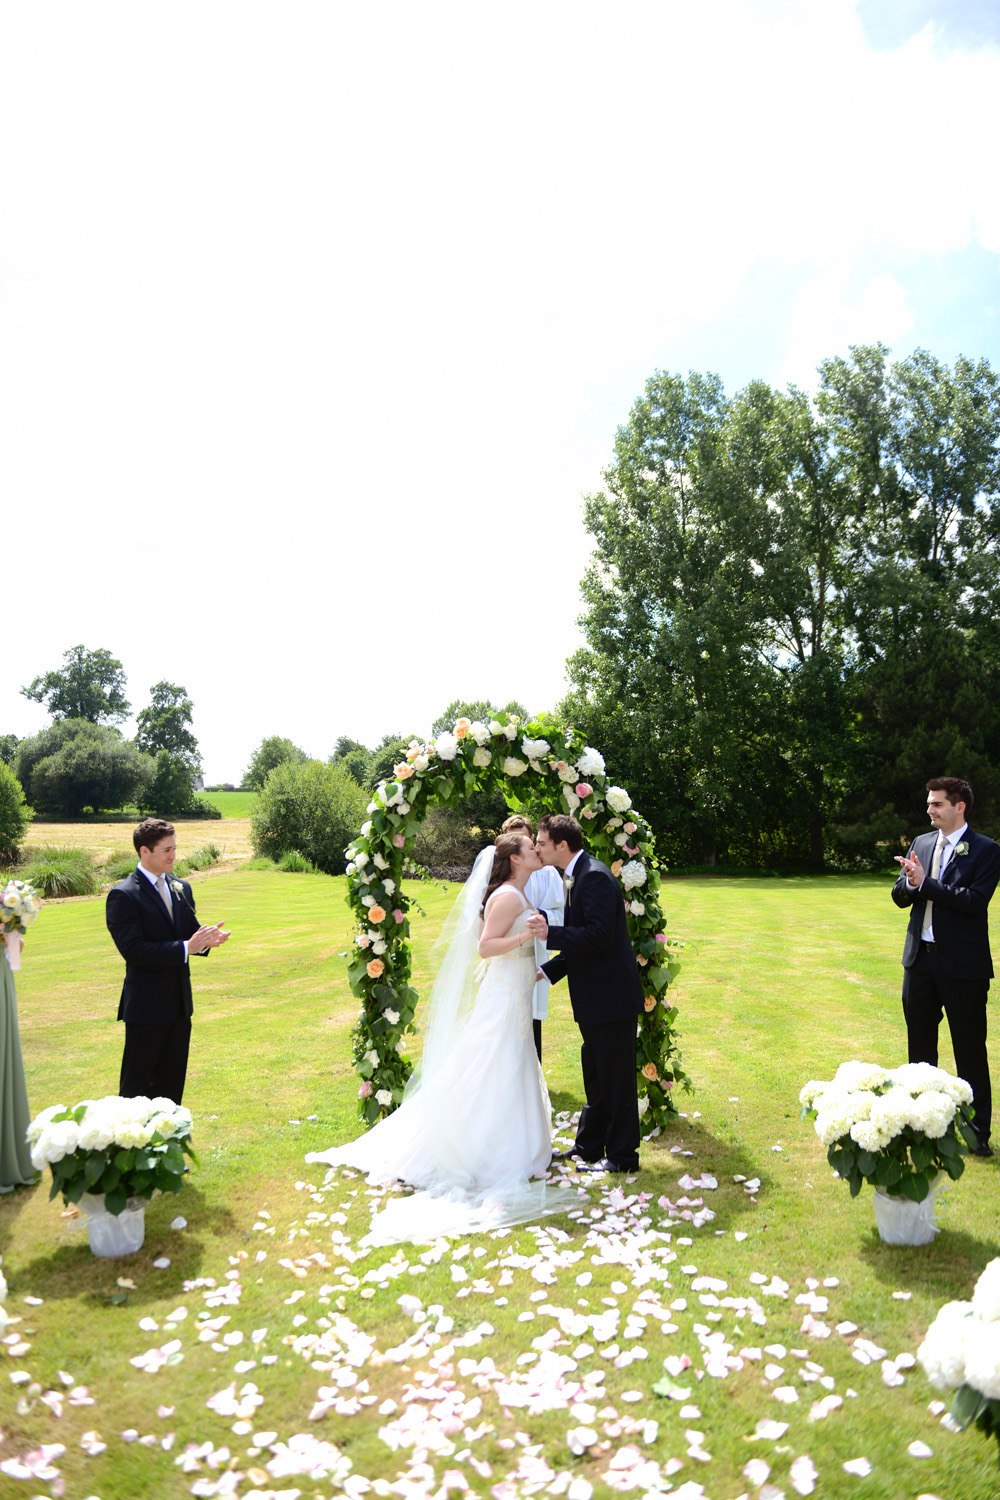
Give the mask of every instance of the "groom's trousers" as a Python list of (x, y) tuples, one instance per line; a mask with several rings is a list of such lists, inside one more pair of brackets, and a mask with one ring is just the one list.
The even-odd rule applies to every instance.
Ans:
[(582, 1035), (581, 1062), (584, 1087), (587, 1102), (582, 1111), (576, 1138), (576, 1150), (585, 1160), (596, 1161), (606, 1158), (616, 1166), (628, 1170), (637, 1170), (640, 1135), (636, 1081), (636, 1020), (629, 1019), (579, 1027)]
[(119, 1092), (122, 1097), (164, 1097), (172, 1099), (175, 1104), (181, 1105), (185, 1081), (191, 1031), (191, 1017), (179, 1012), (172, 1022), (164, 1023), (125, 1022), (125, 1043), (121, 1067)]
[(956, 1072), (973, 1090), (974, 1130), (982, 1142), (988, 1142), (991, 1131), (992, 1100), (987, 1048), (987, 1009), (988, 979), (961, 980), (941, 973), (941, 961), (932, 943), (921, 943), (919, 952), (912, 966), (904, 971), (902, 1000), (908, 1035), (908, 1061), (938, 1065), (938, 1031), (943, 1012), (947, 1015), (955, 1060)]

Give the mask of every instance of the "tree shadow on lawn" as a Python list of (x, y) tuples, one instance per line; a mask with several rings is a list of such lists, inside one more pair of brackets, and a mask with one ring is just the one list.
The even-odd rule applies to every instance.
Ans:
[[(237, 1227), (234, 1217), (227, 1207), (210, 1201), (196, 1188), (186, 1186), (183, 1195), (164, 1195), (146, 1205), (144, 1245), (136, 1253), (118, 1257), (96, 1257), (90, 1251), (86, 1229), (86, 1217), (60, 1221), (60, 1226), (73, 1225), (71, 1241), (26, 1263), (18, 1271), (18, 1284), (47, 1301), (74, 1299), (84, 1295), (105, 1303), (119, 1296), (118, 1276), (135, 1281), (136, 1287), (127, 1289), (129, 1304), (137, 1308), (173, 1295), (184, 1281), (198, 1277), (207, 1250), (217, 1268), (218, 1238), (231, 1237)], [(173, 1230), (168, 1226), (178, 1215), (197, 1222), (197, 1232)], [(171, 1264), (166, 1268), (154, 1268), (153, 1261), (167, 1255)]]

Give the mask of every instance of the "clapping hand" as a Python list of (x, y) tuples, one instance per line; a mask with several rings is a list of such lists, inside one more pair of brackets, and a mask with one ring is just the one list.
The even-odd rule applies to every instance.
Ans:
[(213, 926), (201, 926), (188, 941), (188, 953), (201, 953), (211, 948), (216, 947), (227, 941), (231, 934), (229, 931), (224, 930), (221, 922)]
[(918, 887), (923, 883), (926, 873), (918, 855), (913, 851), (907, 856), (895, 856), (896, 861), (901, 867), (910, 885)]

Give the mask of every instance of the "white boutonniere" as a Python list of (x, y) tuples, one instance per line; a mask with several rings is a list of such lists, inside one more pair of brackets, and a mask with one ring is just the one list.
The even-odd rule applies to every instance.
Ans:
[(962, 840), (956, 845), (954, 853), (956, 857), (967, 854), (969, 851), (969, 845), (966, 840)]
[(564, 885), (567, 892), (571, 891), (575, 881), (575, 877), (569, 876), (564, 878)]
[(170, 881), (171, 890), (178, 896), (183, 896), (183, 884), (178, 880), (175, 879)]

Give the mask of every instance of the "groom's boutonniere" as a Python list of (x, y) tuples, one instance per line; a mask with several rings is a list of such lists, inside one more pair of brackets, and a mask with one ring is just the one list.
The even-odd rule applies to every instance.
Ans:
[(576, 877), (570, 876), (564, 878), (564, 885), (567, 892), (571, 891)]
[(179, 896), (183, 896), (183, 884), (178, 880), (174, 879), (169, 882), (173, 893)]
[(969, 845), (966, 840), (962, 840), (955, 846), (955, 857), (967, 854), (969, 851)]

